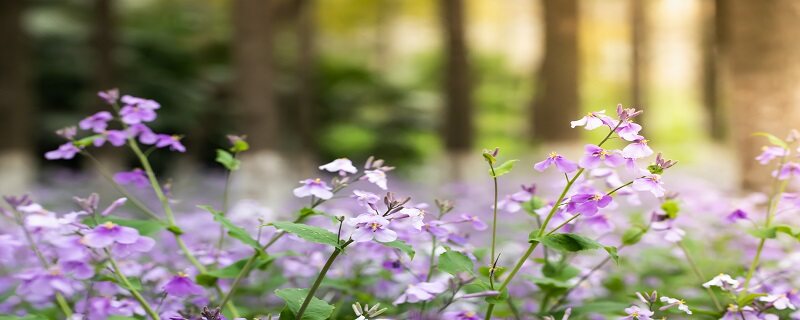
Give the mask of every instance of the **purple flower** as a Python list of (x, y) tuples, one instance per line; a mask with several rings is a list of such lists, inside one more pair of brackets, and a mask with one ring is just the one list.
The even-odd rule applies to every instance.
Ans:
[(156, 147), (160, 148), (169, 147), (173, 151), (181, 152), (185, 152), (186, 150), (185, 146), (180, 142), (181, 137), (177, 135), (157, 134), (157, 139), (155, 143)]
[(369, 192), (358, 190), (353, 190), (353, 198), (355, 198), (358, 204), (365, 208), (369, 208), (373, 205), (379, 202), (381, 198), (375, 194)]
[(662, 185), (663, 185), (660, 175), (656, 174), (651, 174), (638, 178), (636, 178), (633, 182), (631, 186), (634, 190), (641, 191), (647, 191), (651, 192), (654, 196), (659, 197), (663, 197), (665, 190)]
[(604, 208), (612, 202), (612, 197), (608, 196), (609, 195), (599, 193), (591, 194), (583, 193), (585, 194), (578, 194), (571, 196), (566, 208), (567, 212), (576, 214), (579, 213), (586, 217), (590, 217), (597, 213), (600, 208)]
[(620, 155), (618, 151), (608, 151), (596, 145), (590, 144), (585, 145), (585, 155), (579, 162), (581, 167), (589, 169), (595, 168), (602, 163), (604, 163), (608, 166), (613, 167), (619, 166), (625, 162), (625, 159)]
[(788, 179), (793, 176), (797, 176), (800, 175), (800, 164), (793, 162), (788, 162), (782, 166), (779, 170), (773, 172), (773, 176), (776, 176), (780, 180), (784, 180)]
[(121, 100), (124, 106), (121, 109), (119, 113), (123, 122), (130, 125), (138, 124), (144, 122), (149, 122), (155, 120), (157, 116), (155, 110), (159, 109), (160, 105), (156, 102), (152, 100), (124, 95)]
[(119, 98), (119, 90), (115, 88), (105, 91), (100, 91), (97, 93), (99, 97), (107, 103), (111, 105), (115, 104)]
[(159, 139), (158, 135), (153, 132), (150, 128), (143, 124), (137, 124), (131, 125), (128, 129), (128, 134), (132, 137), (137, 137), (142, 144), (149, 145), (155, 144)]
[(67, 143), (60, 145), (58, 149), (45, 153), (45, 158), (49, 160), (53, 160), (62, 159), (66, 160), (74, 158), (74, 156), (81, 150), (71, 142), (67, 142)]
[(732, 212), (726, 216), (726, 220), (730, 223), (734, 223), (740, 220), (745, 220), (749, 219), (748, 214), (744, 211), (740, 209), (737, 209)]
[(59, 292), (66, 296), (71, 296), (77, 290), (77, 284), (64, 276), (60, 268), (56, 267), (52, 267), (47, 270), (40, 269), (19, 273), (15, 276), (23, 281), (17, 288), (16, 294), (35, 301), (41, 301), (49, 299), (57, 292)]
[(445, 291), (447, 287), (444, 283), (438, 282), (421, 282), (416, 284), (409, 284), (405, 292), (392, 303), (396, 305), (404, 303), (414, 303), (424, 301), (429, 301), (435, 298), (439, 294)]
[(425, 211), (417, 208), (403, 208), (391, 217), (393, 220), (408, 219), (410, 220), (413, 227), (417, 230), (421, 230), (424, 225), (423, 219), (424, 221)]
[(536, 189), (535, 185), (528, 186), (522, 185), (522, 190), (514, 193), (505, 197), (498, 202), (498, 209), (513, 213), (518, 211), (522, 208), (522, 204), (531, 200), (532, 199)]
[(173, 296), (180, 297), (184, 297), (192, 295), (201, 295), (205, 292), (201, 287), (196, 284), (189, 278), (187, 274), (181, 272), (174, 276), (163, 286), (162, 290), (168, 294)]
[(340, 176), (344, 176), (348, 173), (354, 174), (358, 171), (356, 167), (352, 164), (351, 160), (344, 158), (339, 158), (327, 164), (318, 167), (321, 170), (325, 170), (331, 172), (338, 172)]
[(483, 319), (476, 312), (472, 311), (449, 311), (451, 312), (446, 312), (442, 315), (444, 320), (478, 320)]
[(110, 130), (106, 131), (103, 131), (100, 137), (95, 138), (93, 142), (94, 146), (99, 147), (103, 145), (107, 141), (112, 145), (117, 147), (122, 146), (126, 143), (127, 135), (124, 131), (116, 130)]
[(136, 242), (140, 236), (138, 231), (135, 229), (118, 225), (109, 221), (96, 227), (84, 235), (82, 241), (86, 246), (94, 248), (105, 248), (115, 243), (126, 244), (131, 244)]
[(470, 222), (475, 230), (481, 231), (487, 229), (488, 225), (482, 221), (476, 216), (466, 214), (462, 214), (461, 217), (463, 222)]
[(81, 261), (60, 261), (59, 264), (60, 268), (66, 273), (71, 274), (75, 279), (84, 280), (89, 279), (94, 276), (94, 267), (85, 262)]
[(424, 230), (430, 233), (435, 237), (441, 239), (447, 239), (451, 233), (448, 229), (444, 227), (444, 222), (438, 220), (434, 220), (429, 222), (423, 226)]
[(77, 128), (74, 126), (68, 126), (70, 127), (65, 127), (56, 131), (56, 134), (68, 140), (73, 140), (73, 139), (77, 134)]
[(647, 309), (643, 309), (635, 305), (625, 309), (626, 317), (621, 318), (621, 320), (652, 320), (651, 316), (655, 313)]
[(755, 158), (759, 163), (763, 165), (768, 163), (772, 160), (776, 158), (787, 156), (789, 154), (789, 150), (776, 146), (763, 146), (762, 149), (762, 153)]
[(374, 184), (384, 190), (387, 190), (387, 178), (386, 174), (383, 170), (377, 169), (379, 170), (365, 170), (364, 173), (365, 174), (364, 178), (368, 180), (369, 182)]
[(151, 238), (147, 237), (139, 237), (135, 242), (128, 244), (118, 243), (114, 244), (112, 251), (115, 253), (115, 256), (122, 257), (126, 257), (132, 254), (136, 253), (140, 253), (149, 252), (153, 248), (155, 244), (155, 240)]
[(622, 151), (622, 155), (627, 158), (637, 159), (649, 156), (649, 155), (654, 154), (652, 150), (647, 144), (649, 141), (643, 138), (635, 139), (634, 142), (626, 146)]
[(578, 126), (583, 126), (587, 130), (593, 130), (602, 126), (606, 125), (610, 127), (614, 124), (614, 120), (605, 114), (605, 110), (594, 112), (589, 113), (581, 119), (575, 121), (571, 121), (571, 127), (574, 128)]
[(316, 179), (307, 179), (299, 182), (304, 185), (294, 189), (293, 192), (295, 196), (300, 198), (305, 197), (314, 196), (321, 199), (325, 200), (329, 199), (333, 196), (332, 189), (323, 181), (318, 178)]
[(102, 212), (101, 211), (101, 216), (107, 216), (123, 205), (127, 202), (127, 198), (123, 197), (118, 199), (113, 202)]
[(397, 235), (395, 231), (388, 229), (390, 221), (376, 214), (366, 213), (350, 220), (350, 224), (356, 228), (352, 235), (352, 239), (356, 242), (367, 242), (374, 239), (380, 242), (390, 242), (397, 239)]
[(551, 152), (548, 157), (544, 160), (535, 164), (534, 167), (537, 171), (543, 172), (548, 168), (554, 164), (558, 170), (564, 173), (569, 173), (574, 171), (578, 168), (577, 164), (573, 162), (554, 152)]
[(105, 131), (108, 126), (108, 122), (114, 118), (111, 113), (107, 111), (100, 111), (84, 119), (79, 122), (79, 127), (83, 130), (91, 130), (96, 133), (101, 133)]
[(136, 168), (131, 171), (125, 171), (116, 173), (113, 178), (118, 183), (124, 185), (133, 185), (137, 187), (144, 188), (149, 186), (149, 181), (145, 173), (142, 169)]

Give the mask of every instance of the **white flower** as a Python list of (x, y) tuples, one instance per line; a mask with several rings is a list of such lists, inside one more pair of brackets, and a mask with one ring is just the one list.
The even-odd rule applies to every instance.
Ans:
[(677, 306), (679, 310), (684, 312), (687, 314), (691, 315), (693, 313), (685, 303), (685, 301), (665, 296), (660, 297), (660, 301), (665, 303), (668, 304), (660, 308), (660, 310), (665, 310), (671, 307), (676, 306)]
[(376, 185), (382, 189), (387, 191), (387, 177), (384, 171), (380, 170), (367, 170), (364, 171), (366, 179), (370, 182)]
[(738, 287), (740, 283), (738, 280), (733, 279), (730, 275), (726, 274), (720, 274), (709, 281), (703, 284), (703, 287), (708, 288), (712, 286), (716, 286), (721, 288), (725, 290), (733, 289)]
[(788, 308), (793, 310), (797, 308), (791, 303), (786, 294), (770, 294), (770, 295), (759, 297), (759, 301), (770, 303), (774, 308), (779, 310), (783, 310)]
[(425, 211), (417, 208), (403, 208), (398, 212), (399, 216), (407, 216), (409, 219), (413, 227), (418, 230), (421, 230), (425, 223), (423, 222), (425, 214)]
[(344, 158), (339, 158), (327, 164), (318, 167), (321, 170), (325, 170), (331, 172), (337, 172), (343, 176), (349, 173), (353, 173), (351, 174), (357, 173), (357, 169), (352, 163), (350, 159)]
[(674, 227), (665, 232), (664, 239), (669, 242), (674, 243), (676, 243), (682, 240), (682, 239), (685, 235), (685, 231), (681, 229)]

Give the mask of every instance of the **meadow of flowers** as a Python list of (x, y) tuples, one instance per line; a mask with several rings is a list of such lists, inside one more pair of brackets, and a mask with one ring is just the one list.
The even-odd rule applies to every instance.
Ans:
[[(535, 164), (505, 158), (501, 149), (484, 150), (485, 182), (479, 185), (449, 185), (429, 191), (391, 180), (392, 165), (373, 157), (360, 165), (344, 157), (319, 166), (319, 175), (299, 182), (292, 191), (299, 204), (291, 214), (277, 214), (250, 201), (230, 201), (230, 175), (241, 167), (241, 155), (250, 149), (245, 137), (229, 136), (230, 145), (217, 151), (217, 162), (228, 171), (217, 201), (198, 197), (177, 198), (164, 178), (157, 177), (148, 158), (154, 152), (186, 152), (180, 136), (155, 132), (147, 125), (158, 119), (159, 102), (109, 91), (98, 93), (110, 108), (82, 119), (76, 126), (57, 131), (66, 142), (43, 156), (50, 160), (88, 159), (120, 196), (108, 200), (88, 191), (74, 196), (74, 203), (48, 209), (49, 200), (20, 195), (5, 195), (0, 228), (0, 319), (382, 319), (799, 319), (800, 253), (796, 252), (800, 231), (796, 224), (800, 195), (786, 191), (800, 171), (794, 155), (800, 136), (793, 132), (785, 139), (762, 133), (768, 145), (755, 161), (775, 167), (771, 193), (736, 196), (688, 177), (669, 179), (676, 162), (652, 150), (635, 119), (642, 111), (618, 106), (615, 113), (593, 112), (569, 124), (576, 130), (602, 130), (605, 138), (583, 147), (582, 155), (573, 159), (554, 151)], [(130, 151), (139, 159), (136, 166), (122, 172), (110, 173), (92, 152), (104, 144)]]

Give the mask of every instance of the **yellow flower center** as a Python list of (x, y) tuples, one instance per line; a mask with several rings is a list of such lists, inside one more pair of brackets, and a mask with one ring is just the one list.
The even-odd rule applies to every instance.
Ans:
[(103, 224), (103, 226), (104, 228), (108, 229), (112, 229), (116, 226), (115, 225), (113, 222), (109, 221), (108, 221)]
[(189, 276), (186, 273), (182, 272), (178, 272), (177, 275), (179, 277), (185, 278)]
[(555, 158), (559, 155), (555, 152), (551, 152), (549, 155), (549, 158)]
[(374, 222), (369, 225), (373, 232), (380, 228), (381, 225), (375, 222)]

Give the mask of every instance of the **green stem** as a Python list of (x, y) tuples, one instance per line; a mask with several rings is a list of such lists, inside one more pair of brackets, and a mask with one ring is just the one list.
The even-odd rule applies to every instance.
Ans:
[[(17, 210), (16, 208), (12, 207), (12, 211), (14, 214), (15, 219), (17, 223), (22, 230), (28, 244), (31, 249), (37, 257), (40, 263), (44, 268), (48, 269), (50, 268), (50, 264), (39, 249), (34, 240), (32, 236), (25, 226), (22, 216)], [(64, 314), (67, 318), (71, 317), (73, 313), (68, 303), (64, 297), (60, 292), (56, 291), (55, 294), (55, 299), (59, 307)]]
[[(489, 164), (491, 172), (493, 178), (494, 188), (494, 196), (493, 215), (492, 232), (490, 264), (493, 264), (495, 260), (496, 244), (497, 222), (497, 217), (498, 195), (498, 182), (493, 165), (490, 161)], [(492, 287), (493, 290), (493, 284)]]
[(132, 204), (137, 207), (143, 212), (151, 218), (161, 223), (160, 217), (156, 214), (137, 198), (116, 182), (113, 178), (110, 172), (108, 172), (99, 160), (88, 152), (84, 150), (82, 154), (92, 161), (95, 166), (102, 177), (109, 182), (116, 191), (127, 198)]
[[(677, 242), (677, 244), (682, 251), (685, 257), (693, 272), (701, 283), (707, 279), (697, 265), (689, 253), (682, 241)], [(724, 310), (718, 299), (714, 293), (710, 288), (705, 288), (708, 294), (712, 299), (714, 304), (718, 311), (722, 311)]]
[[(577, 179), (585, 170), (584, 168), (580, 168), (576, 173), (568, 182), (556, 201), (540, 227), (537, 238), (543, 236), (547, 227), (547, 226), (559, 207), (559, 205), (563, 200)], [(502, 292), (519, 271), (538, 245), (538, 242), (532, 242), (524, 254), (519, 259), (499, 288), (498, 291)], [(622, 121), (619, 121), (615, 128), (611, 129), (609, 132), (597, 146), (601, 146), (610, 139), (611, 136), (622, 123)], [(494, 303), (490, 303), (487, 309), (485, 320), (490, 320), (494, 309)]]
[[(765, 228), (769, 228), (771, 224), (774, 213), (780, 200), (780, 197), (784, 192), (788, 184), (788, 180), (779, 181), (776, 175), (773, 185), (773, 190), (768, 203), (767, 213), (765, 221)], [(742, 291), (739, 296), (741, 298), (745, 296), (748, 292), (750, 283), (755, 271), (759, 264), (761, 255), (767, 238), (761, 238), (754, 258), (747, 272)], [(779, 163), (777, 170), (781, 168), (785, 162), (786, 156), (784, 156)]]
[[(222, 204), (222, 209), (221, 211), (223, 215), (227, 214), (229, 203), (229, 194), (231, 181), (232, 171), (228, 170), (227, 169), (226, 174), (225, 183), (223, 191)], [(220, 226), (219, 233), (219, 237), (217, 245), (217, 257), (221, 251), (224, 244), (225, 236), (225, 230), (224, 226)], [(236, 159), (237, 154), (235, 152), (233, 155), (234, 159)]]
[[(168, 198), (164, 193), (160, 185), (149, 161), (146, 155), (142, 151), (133, 137), (128, 138), (129, 146), (138, 158), (156, 195), (160, 201), (167, 219), (168, 228), (177, 228), (176, 221)], [(186, 245), (178, 232), (170, 230), (177, 244), (185, 256), (190, 262), (199, 272), (204, 273), (208, 271), (203, 264), (199, 262)], [(227, 304), (231, 312), (234, 317), (239, 317), (238, 311), (230, 300)], [(214, 288), (221, 293), (221, 289), (217, 283)]]
[(295, 317), (297, 319), (302, 319), (303, 316), (308, 306), (313, 298), (315, 293), (335, 260), (339, 255), (344, 248), (354, 241), (353, 240), (349, 240), (345, 242), (341, 248), (335, 248), (333, 252), (326, 262), (309, 291), (306, 297), (297, 313)]
[(104, 249), (110, 263), (114, 272), (125, 287), (133, 296), (139, 303), (148, 315), (154, 320), (160, 320), (158, 313), (154, 311), (154, 310), (142, 295), (138, 291), (133, 288), (133, 286), (127, 278), (121, 271), (116, 261), (112, 256), (108, 249)]

